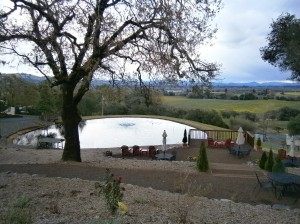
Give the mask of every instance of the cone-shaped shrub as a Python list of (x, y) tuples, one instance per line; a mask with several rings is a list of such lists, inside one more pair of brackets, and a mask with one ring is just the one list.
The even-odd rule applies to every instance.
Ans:
[(183, 143), (186, 144), (188, 140), (187, 139), (187, 132), (185, 128), (184, 132), (184, 136), (182, 140)]
[(285, 168), (282, 162), (282, 160), (280, 156), (278, 156), (275, 158), (275, 162), (272, 169), (272, 172), (278, 172), (282, 173), (285, 172)]
[(269, 172), (272, 172), (273, 164), (274, 164), (273, 157), (273, 153), (271, 149), (269, 152), (268, 158), (265, 164), (265, 170)]
[(201, 171), (203, 172), (207, 172), (209, 170), (208, 157), (207, 159), (206, 147), (204, 142), (201, 142), (199, 153), (199, 155), (197, 159), (197, 168)]
[(259, 166), (261, 169), (265, 169), (265, 164), (267, 160), (267, 155), (265, 151), (263, 151), (262, 155), (259, 161)]
[(260, 138), (258, 138), (256, 143), (258, 147), (261, 147), (262, 143)]

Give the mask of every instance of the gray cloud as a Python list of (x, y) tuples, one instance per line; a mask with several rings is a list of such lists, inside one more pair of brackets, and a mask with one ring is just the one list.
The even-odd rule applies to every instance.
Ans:
[(224, 0), (224, 7), (217, 17), (215, 21), (219, 30), (216, 37), (215, 44), (211, 47), (205, 47), (203, 53), (207, 60), (214, 61), (221, 63), (223, 67), (221, 71), (221, 77), (226, 82), (238, 81), (242, 82), (249, 81), (262, 81), (285, 80), (289, 77), (290, 73), (282, 73), (279, 69), (272, 66), (262, 60), (259, 51), (260, 48), (267, 45), (266, 38), (271, 31), (270, 27), (271, 23), (277, 19), (282, 13), (286, 13), (295, 14), (299, 19), (300, 15), (300, 5), (298, 0), (264, 0), (256, 1), (234, 0)]

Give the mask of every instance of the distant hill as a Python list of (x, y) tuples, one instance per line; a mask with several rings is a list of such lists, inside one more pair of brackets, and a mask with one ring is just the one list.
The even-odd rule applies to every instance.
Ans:
[(4, 74), (0, 74), (0, 79), (2, 75), (3, 76), (14, 76), (28, 82), (35, 83), (40, 83), (46, 80), (45, 77), (42, 77), (29, 74), (23, 73), (8, 73)]
[(256, 82), (238, 83), (223, 83), (213, 82), (213, 86), (217, 86), (222, 87), (220, 86), (227, 87), (225, 86), (238, 87), (242, 87), (244, 86), (251, 87), (266, 86), (264, 87), (271, 86), (295, 86), (293, 87), (298, 86), (300, 87), (300, 83), (296, 83), (278, 82), (268, 82), (260, 83)]
[[(300, 87), (300, 83), (296, 83), (278, 82), (266, 82), (262, 83), (254, 82), (241, 83), (235, 82), (237, 83), (229, 82), (231, 83), (217, 82), (212, 82), (213, 86), (218, 87), (261, 87), (265, 86), (265, 87), (269, 86), (270, 87), (275, 86), (279, 86)], [(34, 83), (39, 83), (43, 81), (45, 81), (45, 77), (37, 76), (29, 74), (23, 73), (18, 73), (14, 74), (0, 74), (5, 76), (8, 75), (15, 75), (20, 78), (26, 81)], [(97, 86), (105, 84), (109, 84), (108, 80), (94, 79), (92, 82), (92, 86)], [(184, 86), (186, 87), (191, 85), (191, 83), (183, 81), (181, 81), (179, 86)]]

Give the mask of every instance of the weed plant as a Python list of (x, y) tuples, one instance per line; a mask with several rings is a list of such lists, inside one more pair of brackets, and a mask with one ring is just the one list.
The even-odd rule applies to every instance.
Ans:
[(0, 219), (1, 223), (6, 224), (29, 224), (33, 223), (32, 218), (32, 211), (31, 200), (27, 197), (23, 196), (19, 198), (8, 211), (1, 215)]
[(103, 182), (97, 182), (95, 185), (96, 190), (98, 191), (98, 195), (103, 194), (104, 194), (106, 200), (107, 208), (113, 216), (116, 212), (123, 197), (123, 191), (125, 190), (121, 185), (121, 177), (116, 178), (115, 179), (114, 174), (110, 173), (110, 169), (106, 169), (106, 176)]

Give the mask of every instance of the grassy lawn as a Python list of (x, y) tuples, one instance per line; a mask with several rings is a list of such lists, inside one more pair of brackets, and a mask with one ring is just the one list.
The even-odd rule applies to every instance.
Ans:
[(284, 94), (278, 93), (274, 94), (277, 96), (291, 96), (295, 97), (300, 96), (300, 92), (284, 92)]
[(283, 107), (289, 107), (293, 108), (298, 109), (300, 108), (300, 101), (290, 101), (268, 100), (250, 100), (246, 101), (238, 100), (230, 100), (208, 99), (192, 99), (183, 97), (165, 96), (162, 99), (164, 104), (177, 108), (190, 109), (206, 109), (208, 110), (213, 109), (219, 111), (229, 111), (234, 110), (232, 111), (242, 112), (246, 111), (255, 113), (262, 114), (270, 110), (277, 110)]

